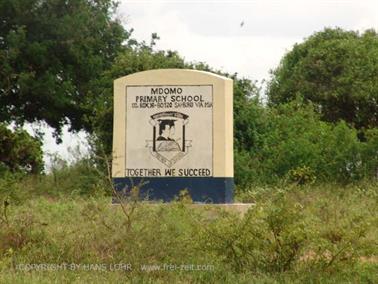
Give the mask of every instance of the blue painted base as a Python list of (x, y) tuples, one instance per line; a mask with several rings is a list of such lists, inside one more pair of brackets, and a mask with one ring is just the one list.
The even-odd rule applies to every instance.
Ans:
[[(229, 177), (225, 178), (219, 177), (187, 177), (145, 178), (126, 177), (122, 178), (113, 178), (113, 182), (117, 191), (124, 194), (134, 185), (144, 184), (140, 190), (140, 198), (143, 199), (168, 202), (174, 200), (182, 190), (187, 189), (193, 201), (203, 203), (232, 203), (233, 199), (234, 179)], [(114, 197), (113, 203), (117, 203), (117, 201)]]

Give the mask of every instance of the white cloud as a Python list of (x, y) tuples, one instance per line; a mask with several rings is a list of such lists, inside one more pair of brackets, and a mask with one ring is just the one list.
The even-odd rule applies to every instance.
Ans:
[[(284, 54), (292, 47), (295, 42), (299, 42), (313, 33), (327, 27), (339, 26), (345, 29), (363, 30), (367, 28), (378, 28), (378, 1), (301, 1), (296, 0), (276, 1), (266, 1), (122, 1), (120, 8), (122, 14), (127, 16), (126, 25), (135, 29), (134, 36), (139, 40), (149, 41), (152, 32), (156, 32), (161, 38), (156, 47), (160, 49), (171, 49), (176, 50), (189, 61), (203, 61), (216, 68), (221, 68), (228, 72), (237, 72), (252, 79), (267, 79), (269, 70), (276, 67)], [(241, 28), (240, 22), (245, 22)]]

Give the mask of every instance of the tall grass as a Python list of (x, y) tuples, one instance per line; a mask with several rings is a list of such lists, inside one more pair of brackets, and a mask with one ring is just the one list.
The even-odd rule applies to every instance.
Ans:
[(2, 202), (0, 225), (0, 283), (36, 283), (73, 282), (108, 283), (133, 281), (160, 283), (252, 283), (373, 283), (377, 281), (378, 191), (377, 183), (367, 182), (348, 186), (328, 185), (263, 187), (246, 189), (236, 198), (240, 201), (256, 203), (247, 213), (242, 215), (209, 206), (193, 207), (186, 199), (168, 204), (147, 204), (140, 202), (125, 204), (127, 212), (132, 212), (127, 218), (120, 206), (110, 205), (110, 195), (103, 194), (105, 185), (102, 181), (80, 183), (83, 164), (74, 168), (67, 168), (53, 175), (17, 180), (0, 180), (0, 198)]

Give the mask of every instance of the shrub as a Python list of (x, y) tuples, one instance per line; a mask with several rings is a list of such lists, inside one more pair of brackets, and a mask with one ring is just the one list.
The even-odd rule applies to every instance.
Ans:
[(293, 182), (299, 185), (309, 184), (313, 184), (315, 182), (316, 178), (314, 171), (310, 168), (306, 166), (303, 166), (289, 171), (289, 179)]
[(306, 228), (303, 213), (303, 208), (286, 198), (284, 192), (276, 192), (276, 195), (271, 202), (259, 204), (251, 208), (242, 219), (234, 215), (227, 215), (210, 226), (210, 228), (205, 230), (204, 244), (208, 250), (213, 251), (225, 265), (229, 265), (232, 270), (238, 273), (243, 273), (247, 272), (256, 273), (270, 273), (288, 271), (301, 255), (309, 232)]
[(259, 143), (255, 143), (250, 149), (237, 149), (235, 156), (236, 182), (242, 188), (252, 184), (276, 184), (285, 179), (292, 182), (301, 183), (326, 182), (339, 182), (346, 183), (373, 177), (378, 166), (377, 157), (378, 150), (377, 135), (375, 130), (367, 131), (367, 141), (363, 142), (358, 139), (356, 130), (350, 127), (344, 121), (334, 124), (321, 121), (311, 104), (305, 104), (298, 100), (287, 104), (280, 105), (267, 111), (267, 123), (255, 128), (257, 138), (259, 136)]
[(42, 144), (40, 140), (31, 136), (24, 130), (19, 129), (12, 131), (6, 127), (6, 125), (0, 123), (0, 177), (4, 175), (5, 171), (26, 173), (34, 173), (32, 174), (40, 173), (43, 169), (43, 153), (41, 148)]

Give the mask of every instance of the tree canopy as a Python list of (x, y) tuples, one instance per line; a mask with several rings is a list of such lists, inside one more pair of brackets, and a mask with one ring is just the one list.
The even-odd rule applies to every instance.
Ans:
[(7, 128), (6, 125), (0, 123), (0, 177), (7, 172), (35, 173), (33, 174), (40, 173), (43, 169), (43, 159), (42, 144), (38, 139), (31, 136), (24, 130), (18, 129), (14, 131)]
[(113, 80), (120, 77), (142, 71), (154, 69), (175, 68), (182, 69), (182, 68), (206, 71), (229, 77), (234, 80), (234, 122), (235, 136), (234, 134), (235, 147), (242, 149), (248, 149), (255, 146), (259, 142), (259, 137), (255, 130), (258, 124), (262, 124), (264, 120), (262, 108), (259, 104), (259, 94), (260, 90), (252, 80), (239, 78), (236, 74), (229, 74), (215, 70), (206, 64), (201, 62), (193, 63), (187, 62), (176, 51), (157, 51), (153, 49), (154, 41), (157, 37), (153, 34), (152, 41), (150, 45), (143, 43), (137, 43), (131, 47), (129, 47), (119, 54), (111, 68), (107, 70), (94, 82), (93, 89), (96, 95), (91, 102), (94, 113), (90, 117), (94, 135), (96, 141), (105, 153), (110, 154), (112, 150), (113, 116)]
[(298, 96), (313, 103), (323, 119), (332, 122), (342, 120), (359, 129), (377, 127), (378, 122), (378, 34), (372, 30), (367, 30), (362, 34), (352, 31), (347, 31), (338, 28), (334, 29), (326, 29), (313, 35), (300, 44), (296, 44), (292, 50), (284, 56), (278, 68), (273, 71), (272, 79), (268, 87), (268, 98), (270, 106), (292, 101)]
[(184, 68), (187, 66), (184, 61), (176, 52), (170, 51), (153, 51), (151, 46), (145, 45), (145, 43), (140, 43), (130, 47), (126, 48), (114, 61), (113, 65), (94, 81), (92, 86), (93, 94), (93, 98), (90, 104), (93, 111), (92, 115), (88, 117), (93, 128), (93, 137), (96, 142), (97, 146), (101, 148), (106, 154), (111, 154), (112, 150), (113, 122), (113, 81), (117, 78), (138, 72), (152, 69), (169, 68)]
[(15, 121), (20, 124), (26, 122), (45, 121), (59, 133), (63, 125), (69, 123), (72, 130), (87, 129), (86, 118), (92, 110), (86, 107), (91, 80), (98, 77), (111, 63), (121, 49), (122, 44), (129, 35), (122, 26), (113, 16), (114, 1), (109, 0), (0, 0), (0, 122), (6, 122)]

